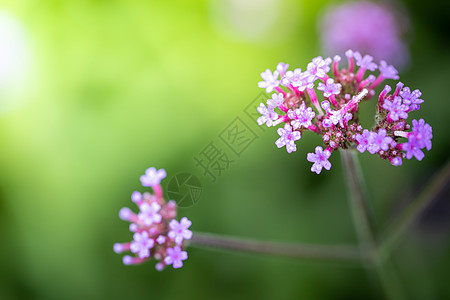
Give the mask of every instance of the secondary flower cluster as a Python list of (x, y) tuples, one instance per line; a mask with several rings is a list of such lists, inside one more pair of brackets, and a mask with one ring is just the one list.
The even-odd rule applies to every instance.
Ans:
[[(358, 115), (360, 102), (369, 99), (375, 95), (374, 89), (385, 79), (399, 79), (397, 70), (383, 60), (377, 65), (371, 56), (349, 50), (345, 53), (348, 60), (348, 68), (339, 68), (340, 56), (336, 55), (333, 60), (329, 58), (316, 57), (307, 66), (306, 70), (297, 69), (288, 72), (289, 65), (280, 62), (275, 71), (267, 70), (261, 74), (263, 80), (257, 84), (268, 93), (276, 91), (266, 103), (261, 103), (257, 110), (261, 115), (257, 121), (259, 125), (265, 124), (269, 127), (284, 123), (283, 127), (276, 129), (280, 137), (275, 143), (278, 148), (286, 147), (288, 154), (297, 150), (295, 142), (300, 139), (305, 132), (312, 131), (322, 136), (325, 147), (317, 146), (314, 153), (308, 153), (307, 160), (314, 163), (310, 170), (319, 174), (323, 168), (330, 170), (331, 164), (328, 160), (332, 152), (339, 149), (347, 149), (356, 145), (358, 150), (362, 153), (367, 150), (370, 154), (378, 154), (382, 159), (387, 159), (395, 166), (402, 165), (402, 158), (410, 159), (414, 157), (420, 161), (424, 156), (422, 148), (431, 149), (432, 127), (422, 119), (412, 121), (412, 128), (406, 121), (410, 113), (419, 109), (422, 102), (420, 90), (412, 90), (398, 81), (395, 91), (390, 95), (391, 89), (387, 84), (379, 95), (374, 128), (370, 131), (361, 126)], [(378, 77), (373, 74), (366, 76), (367, 71), (375, 72), (378, 68)], [(408, 141), (401, 143), (400, 138), (407, 138)], [(317, 79), (321, 81), (315, 88)], [(330, 78), (330, 70), (334, 78)], [(319, 91), (319, 97), (315, 91)]]
[(165, 202), (160, 184), (161, 180), (166, 177), (166, 173), (164, 169), (157, 170), (153, 167), (146, 170), (146, 173), (140, 177), (141, 182), (144, 187), (153, 187), (154, 194), (147, 192), (141, 193), (137, 191), (132, 193), (131, 200), (139, 207), (139, 213), (135, 214), (127, 207), (122, 208), (119, 213), (119, 217), (123, 220), (131, 222), (129, 227), (131, 232), (133, 232), (133, 240), (128, 243), (116, 243), (113, 248), (116, 253), (121, 253), (127, 251), (131, 251), (135, 256), (124, 255), (123, 260), (124, 265), (140, 264), (153, 257), (161, 262), (156, 263), (156, 270), (162, 270), (166, 265), (171, 265), (175, 268), (179, 268), (183, 266), (183, 260), (187, 260), (187, 254), (184, 241), (192, 238), (192, 232), (188, 229), (191, 225), (191, 221), (184, 217), (179, 222), (175, 219), (177, 215), (177, 204), (172, 200)]

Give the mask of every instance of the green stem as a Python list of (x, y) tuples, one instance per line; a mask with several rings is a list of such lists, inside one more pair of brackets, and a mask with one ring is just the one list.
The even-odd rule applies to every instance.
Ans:
[(437, 172), (429, 181), (427, 185), (405, 210), (403, 210), (399, 216), (386, 232), (384, 235), (383, 244), (379, 247), (379, 251), (380, 258), (384, 258), (389, 252), (390, 254), (403, 234), (418, 218), (421, 214), (444, 188), (449, 183), (450, 175), (450, 161), (448, 161), (442, 169)]
[(374, 214), (369, 202), (364, 182), (364, 178), (358, 161), (357, 154), (354, 150), (343, 150), (341, 153), (348, 193), (349, 193), (349, 200), (355, 227), (358, 237), (361, 253), (367, 253), (371, 259), (365, 265), (367, 270), (374, 270), (387, 299), (404, 299), (398, 278), (393, 267), (388, 268), (386, 261), (380, 261), (376, 249), (376, 241), (374, 236), (375, 224)]
[(350, 205), (358, 237), (362, 251), (369, 251), (374, 248), (375, 244), (374, 234), (376, 226), (373, 210), (368, 199), (368, 194), (364, 183), (364, 179), (357, 155), (357, 153), (353, 150), (344, 150), (340, 151), (344, 169), (344, 173), (347, 186), (347, 190), (349, 197)]
[(342, 246), (308, 245), (288, 243), (284, 243), (272, 242), (226, 236), (219, 235), (208, 233), (194, 232), (191, 242), (191, 246), (230, 250), (253, 253), (288, 257), (302, 259), (306, 259), (341, 262), (360, 262), (365, 259), (360, 253), (357, 248), (350, 246)]

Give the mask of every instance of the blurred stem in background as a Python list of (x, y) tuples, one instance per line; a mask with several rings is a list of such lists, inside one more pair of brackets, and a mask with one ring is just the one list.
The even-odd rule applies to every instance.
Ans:
[(402, 211), (398, 217), (396, 217), (392, 225), (385, 231), (381, 237), (383, 241), (378, 251), (381, 259), (387, 256), (392, 252), (405, 231), (416, 221), (417, 221), (423, 211), (425, 211), (430, 204), (446, 186), (449, 182), (450, 176), (450, 159), (439, 171), (435, 173), (415, 199), (409, 206)]
[(191, 246), (203, 248), (203, 247), (221, 250), (232, 250), (251, 253), (281, 256), (309, 260), (316, 260), (353, 263), (362, 263), (369, 272), (375, 272), (387, 299), (406, 299), (405, 295), (394, 266), (391, 255), (395, 245), (402, 235), (426, 209), (432, 201), (448, 184), (450, 176), (450, 161), (441, 170), (436, 173), (416, 199), (400, 214), (394, 223), (384, 235), (379, 239), (377, 235), (377, 225), (367, 191), (359, 161), (357, 157), (358, 153), (353, 150), (342, 150), (341, 155), (349, 198), (349, 202), (359, 243), (358, 247), (346, 245), (308, 245), (289, 243), (279, 243), (219, 235), (208, 233), (195, 232), (191, 240)]

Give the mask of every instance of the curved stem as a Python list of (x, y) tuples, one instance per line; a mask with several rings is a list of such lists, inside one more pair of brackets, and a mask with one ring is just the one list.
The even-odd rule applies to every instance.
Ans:
[(284, 243), (272, 242), (218, 235), (208, 233), (194, 232), (191, 242), (191, 246), (230, 250), (253, 253), (279, 256), (303, 259), (342, 262), (360, 262), (366, 258), (356, 248), (351, 246), (343, 246), (307, 245), (288, 243)]

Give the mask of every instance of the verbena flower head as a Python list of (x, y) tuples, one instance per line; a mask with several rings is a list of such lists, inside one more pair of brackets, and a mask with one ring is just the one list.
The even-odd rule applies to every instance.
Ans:
[(120, 218), (131, 223), (129, 227), (130, 231), (134, 232), (132, 241), (128, 243), (116, 243), (113, 248), (116, 253), (121, 253), (127, 251), (131, 252), (136, 256), (125, 255), (122, 262), (126, 265), (133, 265), (140, 264), (152, 258), (160, 261), (156, 265), (156, 270), (162, 270), (166, 265), (171, 265), (175, 268), (179, 268), (183, 265), (182, 261), (187, 259), (187, 254), (185, 250), (187, 240), (191, 239), (192, 231), (188, 229), (191, 225), (191, 221), (184, 216), (179, 223), (176, 219), (177, 213), (177, 205), (173, 200), (167, 201), (163, 198), (160, 183), (162, 178), (166, 177), (166, 173), (164, 169), (158, 170), (150, 167), (141, 178), (143, 186), (147, 186), (150, 182), (155, 194), (147, 192), (142, 194), (136, 191), (131, 194), (132, 201), (138, 206), (139, 212), (136, 214), (126, 207), (122, 208), (119, 213)]
[(323, 168), (328, 170), (332, 167), (328, 160), (333, 152), (339, 149), (355, 148), (362, 153), (376, 154), (396, 166), (402, 165), (402, 158), (422, 160), (424, 156), (422, 149), (431, 150), (432, 128), (422, 119), (412, 121), (412, 128), (407, 122), (408, 116), (418, 110), (423, 102), (421, 91), (411, 89), (399, 81), (393, 93), (390, 86), (386, 85), (378, 96), (378, 102), (374, 127), (365, 130), (359, 122), (359, 105), (375, 96), (375, 88), (386, 79), (399, 79), (398, 72), (393, 66), (382, 60), (378, 66), (370, 55), (362, 55), (357, 51), (347, 50), (348, 68), (339, 68), (340, 56), (335, 56), (331, 68), (329, 64), (333, 61), (329, 58), (316, 57), (308, 65), (305, 72), (298, 68), (290, 72), (283, 69), (284, 75), (275, 79), (282, 84), (275, 87), (276, 93), (257, 109), (263, 115), (258, 120), (259, 125), (266, 124), (270, 126), (284, 125), (276, 130), (280, 137), (274, 142), (278, 148), (286, 147), (286, 152), (291, 153), (297, 150), (296, 142), (307, 132), (313, 132), (323, 137), (324, 147), (317, 146), (314, 153), (307, 154), (307, 160), (313, 163), (311, 171), (320, 174)]
[[(348, 48), (357, 49), (363, 53), (369, 53), (377, 60), (387, 60), (401, 68), (409, 62), (409, 52), (406, 43), (401, 39), (407, 26), (407, 20), (406, 15), (387, 3), (377, 3), (370, 1), (352, 1), (338, 5), (330, 5), (319, 19), (318, 30), (321, 37), (324, 54), (338, 53), (343, 54)], [(361, 56), (362, 61), (356, 56), (357, 64), (361, 62), (366, 69), (374, 70), (366, 66), (376, 67), (376, 64), (370, 64), (369, 57)]]

